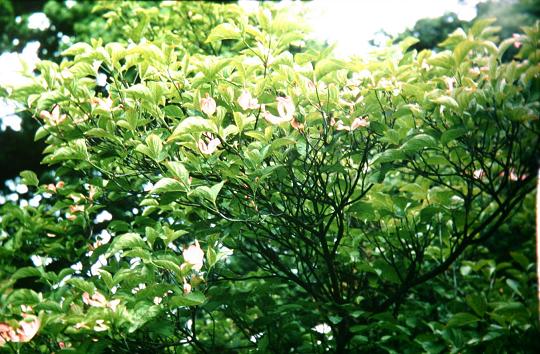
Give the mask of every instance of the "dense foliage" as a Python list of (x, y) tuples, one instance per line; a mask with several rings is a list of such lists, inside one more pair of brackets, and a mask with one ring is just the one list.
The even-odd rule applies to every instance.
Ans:
[[(108, 25), (103, 37), (75, 44), (63, 52), (63, 62), (41, 61), (32, 85), (12, 91), (10, 97), (22, 103), (41, 125), (35, 137), (46, 141), (43, 162), (56, 167), (55, 183), (44, 183), (31, 171), (22, 172), (23, 183), (31, 187), (39, 206), (1, 205), (0, 264), (0, 350), (33, 352), (241, 352), (411, 352), (535, 350), (536, 311), (532, 258), (515, 250), (498, 260), (490, 256), (491, 242), (508, 244), (512, 228), (529, 226), (539, 143), (539, 25), (524, 28), (524, 34), (499, 41), (489, 19), (477, 22), (468, 31), (456, 30), (442, 43), (440, 52), (406, 50), (416, 42), (412, 37), (363, 59), (336, 60), (330, 50), (314, 50), (303, 43), (307, 29), (295, 13), (266, 5), (252, 14), (235, 5), (164, 2), (158, 7), (127, 1), (121, 4), (99, 3)], [(512, 46), (519, 49), (515, 60), (502, 62), (501, 57)], [(521, 217), (506, 221), (525, 202)]]

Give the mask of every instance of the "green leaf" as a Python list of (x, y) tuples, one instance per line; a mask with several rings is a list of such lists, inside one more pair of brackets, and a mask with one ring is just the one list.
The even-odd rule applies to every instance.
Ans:
[(478, 294), (471, 294), (467, 296), (466, 296), (465, 300), (469, 306), (473, 309), (476, 314), (481, 317), (484, 315), (487, 309), (487, 304), (485, 299), (482, 295)]
[(184, 184), (177, 180), (172, 178), (165, 177), (165, 178), (160, 179), (154, 186), (150, 192), (152, 194), (156, 193), (177, 192), (185, 191), (186, 190), (186, 186)]
[(16, 280), (25, 278), (34, 277), (39, 277), (43, 274), (37, 268), (33, 267), (25, 267), (17, 270), (11, 277), (12, 280)]
[(195, 306), (203, 304), (206, 300), (205, 295), (200, 292), (193, 292), (180, 296), (172, 296), (169, 300), (169, 305), (172, 307)]
[(196, 188), (188, 195), (193, 196), (199, 196), (210, 201), (215, 205), (216, 203), (217, 197), (219, 193), (225, 182), (226, 181), (221, 181), (223, 182), (218, 183), (211, 187), (210, 188), (206, 186), (200, 186)]
[(432, 57), (427, 60), (428, 64), (435, 66), (443, 67), (449, 69), (451, 69), (454, 65), (454, 60), (452, 52), (448, 51), (444, 51)]
[(145, 140), (148, 147), (152, 154), (152, 158), (157, 161), (159, 161), (160, 156), (163, 146), (162, 142), (159, 136), (158, 136), (154, 134), (150, 134)]
[(101, 277), (109, 290), (113, 288), (115, 284), (114, 284), (112, 276), (109, 272), (103, 269), (98, 269), (98, 271)]
[(172, 261), (168, 260), (153, 260), (152, 263), (159, 267), (170, 271), (176, 274), (178, 278), (182, 278), (184, 276), (184, 272), (182, 270), (179, 265)]
[(469, 31), (474, 37), (478, 36), (490, 25), (496, 21), (496, 18), (492, 17), (488, 18), (484, 18), (474, 21), (473, 25)]
[(96, 73), (93, 67), (89, 63), (83, 62), (78, 62), (73, 65), (73, 66), (69, 68), (70, 72), (77, 78), (82, 78), (88, 76), (96, 77)]
[(476, 316), (472, 314), (463, 312), (462, 313), (458, 313), (452, 316), (452, 318), (448, 321), (447, 326), (450, 327), (459, 327), (474, 323), (480, 321), (480, 319)]
[(146, 244), (139, 234), (135, 233), (127, 233), (122, 235), (116, 236), (113, 240), (106, 254), (106, 258), (110, 256), (121, 250), (130, 249), (138, 247), (143, 248), (147, 248)]
[(444, 95), (433, 99), (431, 99), (431, 101), (437, 104), (446, 106), (454, 108), (459, 108), (459, 105), (455, 99), (449, 96)]
[(419, 42), (420, 40), (417, 38), (410, 36), (407, 37), (398, 43), (399, 46), (402, 51), (404, 52), (412, 46)]
[(531, 264), (525, 255), (519, 252), (510, 252), (510, 254), (514, 261), (518, 263), (523, 269), (523, 270), (527, 270), (529, 266)]
[(142, 84), (137, 84), (125, 89), (126, 93), (132, 97), (144, 100), (152, 101), (152, 95), (149, 89), (149, 88)]
[(49, 131), (43, 126), (38, 128), (35, 134), (34, 141), (38, 141), (44, 138), (49, 135)]
[(208, 43), (220, 40), (229, 39), (239, 39), (241, 35), (241, 31), (234, 25), (230, 23), (223, 23), (212, 29), (212, 30), (206, 40), (206, 43)]
[(476, 43), (473, 41), (468, 40), (464, 40), (457, 45), (454, 50), (454, 58), (456, 62), (458, 65), (462, 63), (466, 56), (469, 52), (474, 47)]
[(397, 149), (388, 149), (374, 156), (373, 163), (379, 163), (379, 164), (396, 161), (397, 160), (401, 160), (405, 158), (405, 154), (401, 150)]
[(22, 183), (23, 183), (30, 186), (38, 186), (39, 182), (39, 180), (37, 176), (33, 171), (25, 170), (20, 173), (20, 175), (22, 178)]
[(432, 148), (437, 145), (436, 141), (432, 136), (425, 134), (419, 134), (414, 136), (403, 144), (400, 148), (400, 150), (406, 153), (416, 153), (426, 148)]
[(449, 142), (454, 140), (464, 135), (468, 132), (467, 129), (463, 128), (454, 128), (443, 132), (443, 133), (440, 140), (443, 145), (447, 145)]
[(519, 289), (519, 283), (516, 281), (512, 279), (506, 279), (506, 284), (516, 293), (520, 296), (523, 297), (523, 295)]
[(275, 150), (283, 146), (293, 145), (297, 143), (297, 141), (290, 138), (280, 138), (273, 140), (271, 144), (271, 150)]
[(90, 44), (82, 42), (78, 42), (80, 43), (76, 43), (65, 50), (60, 54), (63, 56), (73, 56), (78, 55), (83, 53), (87, 53), (94, 50)]
[(217, 133), (217, 128), (214, 123), (209, 120), (196, 116), (192, 116), (183, 120), (174, 130), (167, 140), (168, 141), (172, 141), (176, 139), (185, 134), (190, 134), (202, 132), (208, 132)]
[(215, 264), (217, 261), (217, 254), (213, 247), (208, 247), (207, 251), (206, 252), (206, 257), (209, 269), (210, 268), (212, 268)]
[(95, 290), (95, 288), (94, 284), (85, 280), (81, 278), (71, 278), (66, 282), (70, 285), (81, 290), (90, 293), (88, 294), (93, 294)]
[(183, 112), (182, 112), (181, 108), (175, 105), (167, 105), (163, 109), (166, 116), (175, 118), (179, 118), (184, 116)]
[(169, 172), (186, 186), (189, 184), (189, 173), (185, 166), (181, 162), (177, 161), (169, 161), (165, 163), (165, 164)]

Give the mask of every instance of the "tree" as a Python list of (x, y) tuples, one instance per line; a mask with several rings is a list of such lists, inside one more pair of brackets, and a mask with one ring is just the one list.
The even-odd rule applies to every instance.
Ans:
[(460, 20), (456, 13), (451, 12), (437, 18), (427, 18), (418, 20), (412, 29), (405, 31), (396, 37), (394, 41), (398, 42), (410, 36), (417, 38), (420, 40), (409, 49), (415, 49), (419, 51), (425, 49), (436, 49), (437, 45), (447, 38), (451, 33), (460, 28), (467, 28), (469, 24), (468, 22)]
[[(39, 42), (39, 58), (55, 61), (61, 61), (60, 52), (72, 43), (89, 39), (91, 35), (103, 36), (103, 22), (99, 14), (90, 12), (94, 4), (87, 2), (75, 2), (72, 7), (68, 8), (65, 2), (50, 0), (33, 0), (23, 1), (1, 0), (0, 5), (0, 51), (4, 53), (13, 51), (20, 52), (30, 43)], [(22, 170), (32, 170), (41, 175), (46, 174), (47, 170), (44, 166), (40, 164), (42, 151), (45, 146), (39, 142), (34, 142), (35, 132), (39, 126), (26, 112), (17, 112), (22, 120), (22, 126), (20, 131), (15, 131), (9, 128), (0, 132), (0, 181), (3, 191), (5, 182), (17, 176)], [(50, 25), (46, 29), (29, 28), (29, 17), (40, 12), (47, 16)], [(1, 93), (0, 97), (5, 97), (5, 93)], [(14, 155), (20, 158), (13, 159)], [(5, 117), (0, 117), (1, 121)]]
[[(18, 341), (29, 341), (24, 349), (46, 352), (69, 346), (87, 352), (167, 351), (230, 352), (253, 349), (265, 352), (365, 351), (400, 350), (415, 352), (440, 343), (429, 336), (421, 314), (448, 309), (430, 307), (426, 294), (441, 300), (448, 286), (439, 279), (468, 250), (481, 253), (482, 245), (494, 235), (535, 186), (538, 144), (538, 25), (527, 28), (522, 36), (495, 43), (490, 20), (479, 21), (466, 32), (458, 30), (443, 42), (444, 52), (406, 51), (415, 41), (410, 38), (365, 60), (337, 61), (329, 49), (317, 52), (309, 48), (292, 55), (307, 31), (301, 21), (285, 10), (266, 5), (251, 15), (235, 5), (165, 2), (156, 7), (130, 2), (98, 5), (107, 20), (107, 40), (97, 38), (68, 47), (60, 64), (42, 60), (33, 85), (14, 91), (11, 97), (23, 103), (42, 125), (35, 137), (46, 141), (44, 163), (56, 166), (57, 184), (43, 185), (32, 171), (23, 172), (24, 183), (34, 188), (34, 193), (51, 197), (37, 207), (3, 206), (0, 269), (4, 348), (18, 349)], [(466, 298), (477, 313), (459, 312), (451, 318), (448, 329), (433, 325), (433, 333), (450, 339), (454, 348), (461, 348), (454, 328), (494, 320), (506, 322), (505, 312), (476, 298)], [(501, 58), (511, 45), (520, 46), (517, 60), (501, 64)], [(95, 92), (96, 77), (105, 72), (108, 84), (104, 92)], [(100, 223), (96, 214), (109, 208), (114, 220)], [(529, 330), (511, 322), (508, 332)], [(61, 181), (66, 174), (78, 176), (76, 180)], [(470, 347), (486, 345), (482, 339)], [(440, 292), (428, 294), (433, 285)], [(32, 254), (36, 268), (28, 264)]]

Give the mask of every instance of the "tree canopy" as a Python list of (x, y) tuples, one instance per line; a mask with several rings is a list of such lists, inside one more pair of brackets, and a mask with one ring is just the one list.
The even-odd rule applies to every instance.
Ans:
[[(524, 28), (521, 34), (500, 40), (492, 19), (481, 19), (466, 30), (456, 30), (440, 44), (441, 51), (407, 50), (418, 41), (411, 37), (365, 58), (335, 59), (330, 48), (311, 47), (304, 42), (308, 30), (299, 13), (265, 3), (252, 13), (235, 4), (215, 4), (196, 2), (99, 2), (95, 7), (101, 30), (64, 49), (61, 62), (41, 60), (28, 86), (8, 90), (9, 98), (20, 102), (40, 127), (34, 137), (45, 142), (43, 163), (54, 167), (54, 176), (25, 171), (20, 176), (37, 203), (26, 205), (7, 203), (0, 207), (0, 349), (9, 352), (304, 352), (446, 352), (500, 351), (529, 352), (538, 349), (533, 261), (517, 249), (497, 260), (489, 251), (498, 242), (512, 243), (512, 229), (531, 227), (531, 205), (538, 165), (539, 137), (539, 23)], [(510, 47), (518, 50), (513, 60), (501, 60)]]

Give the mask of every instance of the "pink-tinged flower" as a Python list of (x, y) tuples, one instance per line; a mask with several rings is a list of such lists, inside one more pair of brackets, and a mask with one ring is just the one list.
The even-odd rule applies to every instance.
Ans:
[(259, 107), (258, 101), (255, 97), (254, 99), (249, 92), (244, 90), (240, 96), (239, 95), (238, 102), (239, 104), (243, 110), (254, 109), (260, 108)]
[(19, 327), (16, 329), (4, 323), (0, 323), (0, 346), (2, 346), (7, 342), (29, 342), (37, 333), (41, 325), (40, 319), (36, 316), (25, 313), (22, 314), (23, 320), (18, 322)]
[(98, 107), (106, 111), (110, 112), (116, 109), (120, 109), (117, 107), (113, 108), (113, 102), (111, 98), (109, 97), (105, 98), (93, 97), (90, 102), (93, 109), (94, 108)]
[(74, 328), (78, 330), (79, 329), (89, 329), (89, 328), (85, 323), (81, 322), (74, 324)]
[(351, 125), (351, 130), (354, 130), (360, 127), (368, 127), (369, 125), (369, 120), (368, 122), (367, 118), (357, 118), (355, 119), (354, 119)]
[(97, 307), (105, 307), (106, 302), (106, 298), (101, 294), (99, 292), (95, 292), (91, 297), (88, 292), (84, 292), (82, 296), (83, 302), (84, 303), (90, 306)]
[(293, 102), (291, 98), (289, 97), (277, 97), (278, 104), (277, 105), (277, 109), (280, 117), (284, 119), (287, 118), (288, 121), (292, 120), (295, 112), (295, 107)]
[(99, 332), (108, 330), (108, 326), (105, 324), (104, 320), (103, 320), (99, 319), (101, 320), (96, 320), (95, 325), (93, 329), (95, 330), (93, 331)]
[(19, 307), (21, 307), (21, 311), (24, 312), (32, 312), (33, 310), (34, 309), (30, 306), (23, 304)]
[(356, 129), (361, 127), (365, 127), (369, 126), (369, 122), (367, 118), (368, 117), (364, 118), (355, 118), (351, 124), (351, 126), (345, 125), (342, 120), (335, 121), (335, 119), (331, 117), (330, 124), (330, 125), (334, 127), (338, 131), (352, 131)]
[(190, 265), (194, 269), (198, 271), (202, 268), (204, 260), (204, 253), (196, 239), (194, 244), (189, 246), (188, 248), (183, 250), (183, 257), (185, 262)]
[(51, 125), (57, 125), (61, 123), (66, 119), (66, 115), (64, 114), (60, 114), (60, 106), (56, 104), (51, 112), (44, 110), (40, 112), (40, 118), (41, 118), (48, 121)]
[(94, 307), (105, 307), (109, 308), (114, 311), (115, 311), (120, 302), (120, 300), (118, 299), (107, 301), (104, 295), (96, 291), (91, 297), (88, 292), (84, 292), (82, 296), (83, 302), (88, 305)]
[(294, 120), (291, 120), (291, 125), (294, 129), (302, 131), (304, 130), (304, 124), (297, 122), (296, 119), (292, 119)]
[(335, 124), (336, 130), (341, 131), (350, 131), (351, 129), (351, 127), (344, 124), (342, 120), (338, 120), (340, 121), (337, 121), (336, 126)]
[[(515, 181), (524, 180), (529, 177), (525, 174), (523, 175), (517, 175), (516, 171), (513, 167), (509, 170), (508, 177), (511, 181)], [(506, 172), (504, 171), (502, 171), (499, 175), (502, 177), (506, 176)]]
[(89, 194), (88, 199), (91, 201), (93, 201), (94, 195), (95, 197), (96, 190), (95, 186), (91, 185), (89, 187)]
[(475, 76), (479, 75), (481, 71), (480, 72), (480, 68), (475, 66), (470, 69), (469, 68), (469, 73), (474, 76)]
[(456, 81), (455, 78), (451, 77), (445, 77), (444, 80), (447, 86), (447, 88), (449, 92), (453, 92)]
[(206, 97), (201, 99), (201, 110), (206, 114), (211, 117), (216, 111), (217, 106), (215, 100), (207, 94), (206, 93)]
[(426, 70), (426, 71), (431, 69), (431, 65), (430, 65), (425, 61), (423, 61), (421, 65), (421, 69)]
[(478, 169), (473, 171), (473, 178), (476, 179), (480, 179), (484, 177), (485, 176), (485, 172), (481, 169)]
[(521, 37), (519, 34), (515, 33), (511, 36), (515, 39), (515, 42), (513, 44), (515, 48), (520, 48), (522, 46), (522, 42), (520, 41)]
[(83, 212), (85, 208), (84, 205), (70, 205), (69, 210), (70, 208), (70, 213), (74, 214), (79, 212)]
[(117, 307), (120, 303), (120, 299), (116, 299), (108, 302), (107, 307), (111, 309), (112, 311), (116, 311)]
[(205, 139), (201, 139), (197, 142), (197, 146), (201, 153), (208, 155), (214, 153), (217, 149), (221, 142), (219, 138), (215, 138), (212, 134), (207, 132), (203, 134), (204, 138)]
[(17, 330), (17, 335), (20, 342), (29, 342), (37, 333), (39, 329), (41, 324), (40, 320), (37, 316), (33, 315), (26, 314), (22, 314), (23, 320), (19, 322), (19, 326), (20, 326)]
[(184, 295), (185, 294), (189, 294), (192, 290), (192, 286), (188, 283), (184, 283), (183, 288)]
[(291, 119), (279, 117), (272, 114), (265, 109), (265, 104), (261, 105), (262, 113), (265, 120), (274, 125), (277, 125), (285, 123), (289, 121)]
[(5, 323), (0, 323), (0, 347), (1, 347), (6, 343), (10, 341), (15, 341), (13, 340), (18, 338), (15, 331), (12, 327)]

